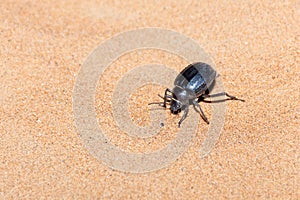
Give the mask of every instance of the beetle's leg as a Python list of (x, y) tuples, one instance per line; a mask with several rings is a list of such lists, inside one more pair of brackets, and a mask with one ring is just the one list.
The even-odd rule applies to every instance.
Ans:
[(167, 98), (173, 98), (171, 96), (166, 93), (171, 92), (172, 93), (170, 89), (168, 87), (165, 91), (164, 100), (163, 107), (166, 107)]
[(183, 115), (178, 124), (179, 129), (180, 128), (181, 124), (186, 118), (189, 110), (188, 106), (185, 106)]
[(204, 121), (208, 124), (209, 124), (209, 122), (207, 118), (202, 110), (200, 106), (196, 100), (193, 100), (193, 104), (195, 109), (200, 115)]
[(222, 96), (226, 95), (225, 96), (229, 97), (229, 98), (225, 100), (236, 100), (245, 101), (234, 96), (230, 95), (226, 92), (220, 92), (222, 93), (212, 94), (213, 95), (205, 94), (201, 96), (204, 98), (210, 98), (215, 97)]
[[(214, 103), (223, 102), (229, 100), (238, 100), (244, 102), (245, 100), (237, 98), (237, 97), (230, 95), (226, 92), (220, 92), (222, 93), (212, 94), (213, 95), (205, 94), (201, 95), (198, 99), (198, 102), (202, 101), (208, 103)], [(221, 100), (209, 101), (211, 100), (205, 100), (205, 98), (210, 98), (217, 97), (220, 96), (225, 96), (229, 97), (229, 98)]]
[(160, 106), (167, 108), (166, 107), (166, 103), (168, 102), (169, 103), (171, 101), (172, 97), (171, 95), (167, 95), (167, 92), (163, 98), (160, 94), (157, 95), (165, 101), (163, 102), (156, 102), (148, 103), (148, 105), (157, 104)]
[(238, 100), (244, 102), (245, 102), (245, 100), (237, 98), (237, 97), (230, 95), (226, 92), (225, 91), (225, 95), (230, 98), (227, 100)]

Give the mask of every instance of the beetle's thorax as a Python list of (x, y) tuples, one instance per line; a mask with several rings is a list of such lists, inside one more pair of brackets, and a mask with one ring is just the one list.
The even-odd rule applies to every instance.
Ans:
[(183, 88), (179, 86), (175, 86), (172, 91), (172, 92), (177, 100), (181, 102), (183, 104), (188, 105), (190, 99), (192, 99), (196, 98), (195, 94), (191, 91)]

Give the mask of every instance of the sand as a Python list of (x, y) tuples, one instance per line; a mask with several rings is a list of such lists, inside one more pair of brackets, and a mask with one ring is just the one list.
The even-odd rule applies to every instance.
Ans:
[[(0, 120), (0, 199), (300, 199), (299, 104), (300, 57), (299, 42), (299, 2), (295, 1), (148, 1), (60, 1), (2, 1), (0, 5), (0, 66)], [(74, 110), (74, 89), (81, 71), (89, 55), (102, 43), (123, 32), (150, 27), (156, 27), (167, 30), (172, 30), (194, 40), (201, 45), (213, 61), (227, 92), (246, 100), (246, 102), (227, 101), (225, 121), (220, 137), (208, 156), (199, 158), (199, 151), (207, 135), (208, 125), (200, 119), (196, 120), (197, 126), (190, 139), (190, 145), (176, 160), (157, 170), (135, 173), (113, 169), (104, 161), (95, 155), (102, 145), (97, 144), (92, 153), (76, 124), (76, 118)], [(179, 130), (176, 125), (181, 116), (171, 115), (169, 111), (157, 111), (164, 113), (167, 119), (157, 135), (143, 139), (132, 137), (118, 127), (113, 114), (113, 92), (119, 80), (134, 68), (152, 63), (165, 65), (179, 72), (190, 62), (181, 57), (161, 50), (141, 49), (122, 55), (107, 68), (96, 87), (94, 110), (98, 123), (110, 143), (127, 152), (138, 153), (148, 153), (164, 148), (174, 140)], [(147, 103), (159, 100), (158, 93), (163, 94), (165, 87), (157, 85), (148, 85), (138, 89), (130, 96), (128, 108), (130, 117), (137, 126), (150, 125), (150, 109)], [(213, 108), (208, 104), (200, 104), (210, 120)], [(172, 83), (171, 77), (161, 76)], [(184, 45), (177, 48), (185, 49)], [(113, 46), (118, 49), (118, 43)]]

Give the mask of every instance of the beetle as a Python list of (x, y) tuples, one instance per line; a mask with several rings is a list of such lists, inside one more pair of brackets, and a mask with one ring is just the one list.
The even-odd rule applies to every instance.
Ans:
[[(205, 102), (209, 103), (220, 102), (228, 100), (234, 100), (245, 101), (229, 94), (227, 92), (223, 92), (215, 94), (210, 95), (209, 90), (213, 87), (215, 80), (218, 75), (216, 71), (208, 64), (202, 62), (198, 62), (189, 65), (179, 73), (174, 82), (174, 87), (171, 91), (168, 87), (165, 91), (164, 97), (160, 96), (164, 101), (162, 102), (154, 102), (148, 104), (158, 104), (165, 108), (167, 108), (167, 102), (170, 106), (171, 113), (176, 114), (180, 113), (183, 109), (183, 115), (178, 123), (178, 127), (180, 127), (182, 123), (186, 118), (188, 114), (190, 105), (193, 105), (195, 110), (199, 113), (203, 120), (208, 124), (210, 123), (201, 108), (198, 102)], [(229, 98), (222, 100), (210, 101), (204, 99), (212, 97), (222, 96), (224, 95)]]

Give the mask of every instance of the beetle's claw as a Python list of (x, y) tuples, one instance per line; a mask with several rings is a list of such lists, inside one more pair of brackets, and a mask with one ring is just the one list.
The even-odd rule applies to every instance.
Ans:
[(203, 120), (208, 124), (210, 123), (207, 118), (202, 116)]
[(230, 99), (234, 100), (238, 100), (244, 102), (245, 102), (245, 100), (237, 98), (238, 97), (234, 97)]

